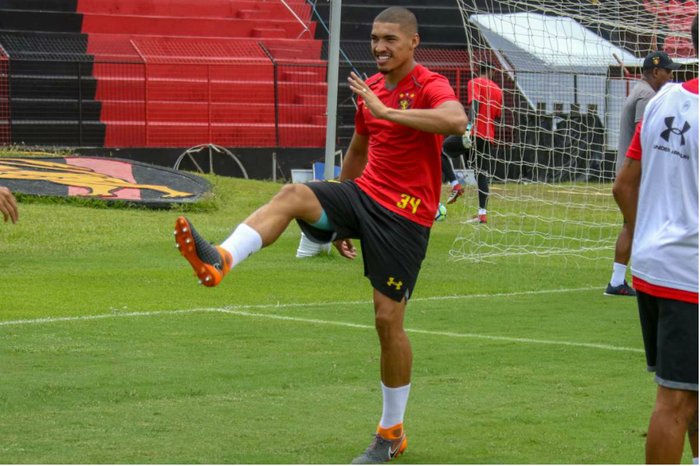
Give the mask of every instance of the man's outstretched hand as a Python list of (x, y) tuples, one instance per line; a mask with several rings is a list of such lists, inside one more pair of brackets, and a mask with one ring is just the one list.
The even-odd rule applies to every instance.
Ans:
[(2, 212), (5, 223), (10, 219), (14, 225), (18, 219), (18, 213), (16, 201), (14, 196), (8, 188), (4, 187), (0, 187), (0, 212)]

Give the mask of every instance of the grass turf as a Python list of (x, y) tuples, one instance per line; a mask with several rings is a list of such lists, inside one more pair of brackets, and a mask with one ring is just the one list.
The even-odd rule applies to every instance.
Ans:
[[(75, 203), (20, 203), (20, 224), (0, 225), (0, 463), (345, 463), (365, 448), (380, 414), (378, 346), (372, 324), (371, 287), (362, 274), (362, 261), (349, 262), (337, 256), (294, 260), (299, 233), (293, 224), (276, 243), (240, 265), (215, 290), (202, 288), (174, 247), (172, 225), (179, 212), (136, 209), (95, 209)], [(430, 247), (406, 320), (414, 352), (413, 386), (406, 421), (410, 443), (399, 463), (634, 463), (643, 461), (644, 436), (656, 388), (645, 368), (635, 300), (601, 296), (609, 275), (608, 264), (516, 260), (479, 264), (449, 261), (447, 252), (462, 226), (454, 215), (433, 228)], [(236, 224), (280, 189), (272, 183), (211, 177), (215, 194), (208, 208), (186, 214), (204, 237), (221, 242)], [(35, 319), (70, 317), (71, 320), (39, 322)]]

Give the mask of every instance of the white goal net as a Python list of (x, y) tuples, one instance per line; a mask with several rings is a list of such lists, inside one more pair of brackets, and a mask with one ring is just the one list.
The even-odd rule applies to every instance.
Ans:
[(654, 50), (665, 50), (675, 60), (694, 56), (688, 30), (698, 5), (695, 1), (675, 2), (676, 10), (671, 11), (668, 2), (660, 0), (624, 0), (613, 2), (593, 0), (457, 0), (464, 22), (472, 71), (485, 64), (493, 71), (492, 78), (503, 90), (503, 114), (496, 124), (496, 138), (489, 158), (490, 184), (487, 223), (468, 223), (468, 219), (477, 213), (477, 186), (472, 186), (451, 211), (461, 210), (465, 221), (450, 251), (451, 257), (456, 260), (489, 261), (498, 257), (517, 256), (554, 257), (612, 261), (614, 245), (622, 220), (611, 194), (622, 103), (641, 72), (642, 57)]

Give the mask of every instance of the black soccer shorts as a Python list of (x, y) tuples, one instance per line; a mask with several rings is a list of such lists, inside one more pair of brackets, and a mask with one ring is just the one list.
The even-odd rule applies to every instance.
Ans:
[(329, 181), (305, 183), (315, 194), (324, 209), (333, 228), (333, 232), (320, 230), (301, 220), (297, 221), (304, 233), (311, 239), (317, 242), (326, 242), (336, 239), (360, 239), (365, 275), (376, 290), (398, 302), (409, 299), (415, 286), (422, 262), (425, 257), (429, 240), (430, 228), (415, 223), (381, 206), (360, 189), (352, 180), (343, 182)]
[(655, 297), (637, 290), (637, 298), (648, 369), (656, 374), (655, 379), (658, 384), (668, 388), (685, 390), (698, 391), (698, 305), (675, 300)]

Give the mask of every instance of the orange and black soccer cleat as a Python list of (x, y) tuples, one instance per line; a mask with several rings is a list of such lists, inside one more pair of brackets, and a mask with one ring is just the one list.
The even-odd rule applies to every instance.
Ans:
[(176, 246), (182, 255), (191, 265), (201, 284), (210, 287), (218, 285), (231, 268), (233, 260), (231, 254), (227, 251), (220, 247), (212, 245), (203, 239), (196, 231), (191, 224), (184, 216), (180, 216), (176, 221), (174, 234), (176, 242)]
[(363, 454), (353, 459), (352, 464), (378, 464), (390, 461), (403, 453), (407, 446), (407, 439), (402, 424), (398, 424), (386, 429), (379, 427), (372, 442)]

